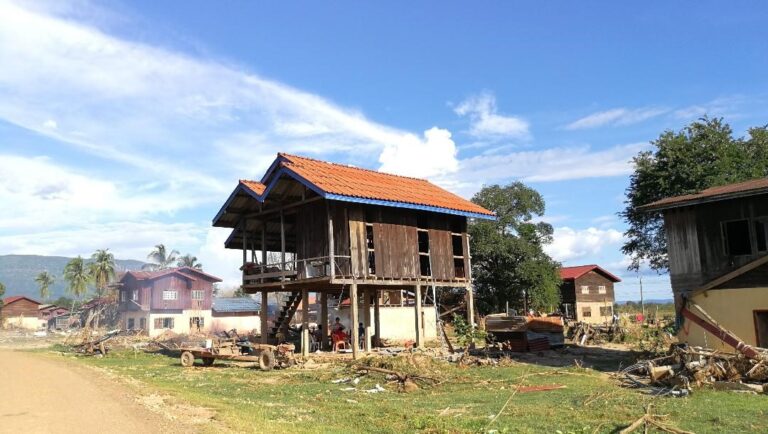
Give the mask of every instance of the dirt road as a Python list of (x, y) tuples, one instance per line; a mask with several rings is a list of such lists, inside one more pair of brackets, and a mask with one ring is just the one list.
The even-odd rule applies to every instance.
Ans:
[(169, 422), (138, 404), (128, 389), (85, 368), (37, 354), (0, 350), (0, 433), (165, 433), (177, 431), (179, 427), (170, 426)]

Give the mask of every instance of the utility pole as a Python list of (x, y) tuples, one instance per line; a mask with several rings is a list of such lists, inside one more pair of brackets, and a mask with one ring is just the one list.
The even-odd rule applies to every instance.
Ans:
[(643, 291), (642, 276), (638, 270), (637, 272), (639, 281), (640, 291), (640, 297), (641, 311), (644, 319), (645, 317), (644, 300), (643, 295)]

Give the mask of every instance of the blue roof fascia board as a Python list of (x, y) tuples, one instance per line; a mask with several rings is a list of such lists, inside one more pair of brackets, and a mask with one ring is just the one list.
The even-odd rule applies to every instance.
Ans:
[(262, 184), (266, 184), (266, 180), (271, 176), (277, 166), (282, 162), (287, 160), (286, 158), (282, 156), (278, 156), (269, 167), (263, 176), (260, 181)]
[(439, 207), (400, 202), (363, 198), (334, 194), (326, 194), (325, 199), (332, 200), (375, 205), (393, 207), (412, 209), (447, 214), (463, 216), (471, 218), (476, 218), (496, 221), (496, 217), (478, 213), (468, 212)]
[[(319, 195), (325, 198), (326, 192), (288, 168), (283, 167), (276, 172), (274, 177), (263, 193), (261, 197), (265, 199), (269, 193), (279, 180), (282, 175), (286, 174), (298, 181), (305, 186)], [(263, 203), (263, 199), (261, 200)]]

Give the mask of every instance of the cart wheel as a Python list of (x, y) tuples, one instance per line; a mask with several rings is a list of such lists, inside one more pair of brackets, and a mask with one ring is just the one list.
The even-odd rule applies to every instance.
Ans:
[(184, 351), (181, 355), (181, 363), (183, 367), (192, 367), (194, 364), (195, 357), (192, 353), (188, 351)]
[(203, 365), (207, 367), (213, 365), (215, 359), (211, 357), (204, 357), (206, 358), (202, 358)]
[(276, 359), (274, 353), (268, 350), (263, 350), (259, 355), (259, 365), (261, 370), (269, 370), (273, 369), (276, 363)]

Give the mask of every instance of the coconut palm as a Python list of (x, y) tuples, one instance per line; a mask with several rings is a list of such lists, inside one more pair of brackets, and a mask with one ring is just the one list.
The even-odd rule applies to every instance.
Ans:
[(202, 264), (198, 262), (198, 258), (190, 254), (186, 254), (186, 255), (179, 257), (177, 263), (177, 267), (188, 267), (197, 269), (202, 271)]
[(50, 296), (50, 288), (54, 282), (54, 277), (47, 271), (42, 271), (35, 277), (35, 281), (38, 285), (40, 297), (45, 302)]
[(161, 270), (169, 268), (176, 262), (179, 254), (178, 250), (172, 250), (168, 252), (164, 244), (158, 244), (152, 252), (146, 257), (153, 263), (145, 264), (141, 269), (156, 270)]
[(91, 277), (87, 269), (85, 262), (81, 256), (76, 257), (78, 258), (74, 258), (67, 263), (64, 269), (63, 277), (68, 283), (68, 292), (80, 299), (87, 291), (87, 286), (90, 281)]
[(91, 261), (88, 266), (89, 275), (96, 285), (96, 289), (99, 296), (103, 296), (106, 292), (107, 286), (115, 278), (115, 262), (114, 255), (107, 251), (110, 249), (98, 249), (91, 257)]

